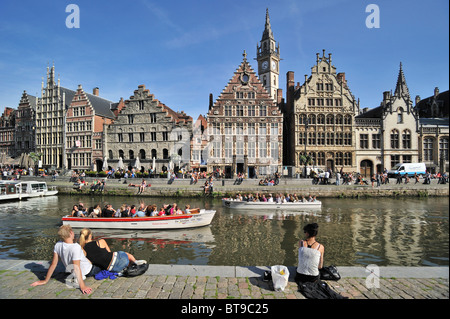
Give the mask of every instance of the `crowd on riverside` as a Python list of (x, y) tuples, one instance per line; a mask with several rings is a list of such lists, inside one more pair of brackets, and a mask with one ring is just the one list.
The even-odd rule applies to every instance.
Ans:
[(189, 204), (184, 206), (184, 210), (175, 203), (171, 204), (165, 204), (158, 209), (157, 205), (154, 204), (146, 205), (142, 203), (138, 206), (134, 205), (122, 204), (119, 209), (114, 209), (111, 204), (107, 204), (102, 208), (100, 204), (98, 204), (92, 207), (86, 208), (82, 202), (73, 206), (71, 213), (69, 214), (71, 217), (108, 218), (146, 217), (167, 216), (174, 215), (193, 214), (201, 212), (199, 208), (191, 208)]

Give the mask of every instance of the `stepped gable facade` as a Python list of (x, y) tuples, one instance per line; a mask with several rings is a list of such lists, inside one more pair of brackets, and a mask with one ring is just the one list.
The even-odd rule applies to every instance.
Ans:
[(170, 169), (189, 169), (190, 163), (190, 141), (192, 134), (192, 118), (183, 112), (176, 112), (155, 98), (144, 85), (139, 85), (130, 98), (124, 101), (117, 114), (116, 120), (107, 126), (107, 141), (105, 146), (108, 165), (116, 170), (121, 159), (124, 169), (134, 169), (142, 171), (152, 168), (158, 171)]
[(240, 172), (250, 178), (262, 175), (266, 175), (281, 171), (283, 143), (282, 137), (283, 131), (283, 117), (281, 111), (276, 102), (270, 95), (259, 79), (247, 60), (247, 55), (244, 50), (243, 60), (220, 95), (214, 103), (210, 102), (209, 110), (207, 114), (208, 140), (208, 158), (207, 163), (208, 171), (220, 172), (226, 177), (233, 177)]

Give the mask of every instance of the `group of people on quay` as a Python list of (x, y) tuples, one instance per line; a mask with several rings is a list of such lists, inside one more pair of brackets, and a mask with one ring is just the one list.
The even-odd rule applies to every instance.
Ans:
[(297, 202), (317, 202), (316, 196), (310, 195), (306, 198), (302, 195), (297, 195), (296, 193), (292, 194), (275, 194), (274, 196), (270, 193), (266, 195), (265, 194), (255, 193), (255, 196), (251, 193), (242, 195), (240, 193), (235, 196), (234, 200), (238, 201), (255, 202), (272, 202), (280, 204), (280, 203)]
[[(54, 272), (60, 258), (67, 271), (73, 272), (74, 286), (78, 286), (83, 294), (91, 294), (92, 288), (86, 285), (84, 281), (87, 277), (94, 277), (99, 280), (123, 275), (125, 271), (134, 265), (136, 267), (143, 264), (147, 265), (146, 260), (137, 260), (132, 254), (122, 251), (112, 252), (106, 241), (103, 239), (94, 240), (94, 236), (91, 230), (87, 228), (81, 230), (79, 237), (79, 243), (76, 242), (74, 233), (70, 225), (62, 225), (59, 229), (58, 234), (61, 240), (55, 244), (53, 251), (53, 258), (46, 275), (45, 279), (36, 281), (31, 284), (33, 287), (47, 284)], [(66, 284), (68, 283), (66, 278)]]
[(189, 204), (185, 205), (183, 209), (175, 203), (171, 204), (164, 204), (159, 208), (154, 204), (147, 205), (141, 202), (138, 206), (134, 205), (122, 204), (118, 209), (114, 209), (111, 204), (105, 204), (103, 208), (98, 204), (87, 209), (82, 202), (78, 204), (74, 205), (70, 214), (71, 217), (81, 217), (96, 218), (100, 217), (107, 218), (148, 217), (165, 216), (197, 213), (201, 210), (198, 208), (191, 208)]

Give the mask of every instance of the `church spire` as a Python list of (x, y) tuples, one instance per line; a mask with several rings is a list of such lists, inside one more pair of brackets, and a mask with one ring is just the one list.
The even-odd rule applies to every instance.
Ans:
[(265, 29), (263, 33), (261, 41), (263, 41), (267, 39), (274, 39), (273, 33), (271, 29), (270, 19), (269, 16), (269, 11), (267, 7), (266, 12), (266, 14)]
[(397, 82), (395, 91), (394, 95), (399, 97), (403, 97), (407, 100), (411, 100), (410, 95), (406, 82), (402, 67), (402, 63), (400, 61), (400, 67)]

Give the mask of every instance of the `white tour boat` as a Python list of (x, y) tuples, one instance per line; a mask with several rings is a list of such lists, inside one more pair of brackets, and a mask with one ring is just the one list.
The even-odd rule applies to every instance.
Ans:
[(58, 192), (54, 186), (50, 190), (45, 182), (31, 181), (19, 181), (0, 181), (0, 201), (13, 200), (19, 200), (36, 197), (51, 196), (56, 195)]
[(215, 210), (209, 210), (201, 209), (199, 213), (177, 215), (146, 217), (127, 217), (123, 218), (111, 217), (99, 217), (95, 218), (89, 217), (71, 217), (67, 215), (62, 218), (63, 225), (70, 225), (75, 228), (111, 229), (122, 229), (145, 230), (178, 229), (200, 227), (210, 225), (216, 212)]
[(237, 200), (230, 198), (223, 198), (222, 200), (223, 206), (230, 208), (237, 209), (248, 209), (271, 210), (291, 210), (314, 209), (320, 209), (322, 205), (321, 201), (317, 200), (310, 202), (309, 201), (303, 202), (302, 201), (294, 202), (277, 203), (275, 202), (267, 202), (255, 201), (257, 202), (249, 201), (250, 202)]

